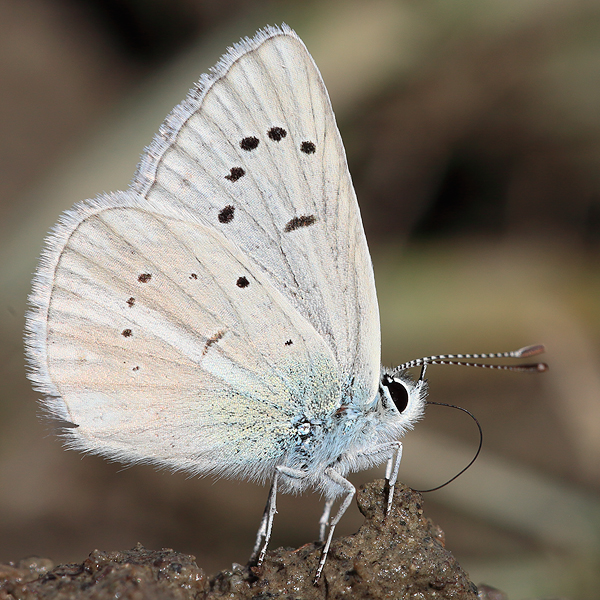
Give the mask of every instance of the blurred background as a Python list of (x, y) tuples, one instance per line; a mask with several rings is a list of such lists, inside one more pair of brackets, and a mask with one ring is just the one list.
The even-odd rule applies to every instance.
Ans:
[[(595, 0), (289, 0), (284, 2), (241, 0), (0, 0), (0, 455), (0, 562), (40, 554), (58, 562), (83, 560), (92, 549), (127, 549), (139, 541), (151, 549), (166, 547), (193, 554), (209, 574), (248, 559), (268, 490), (246, 483), (192, 479), (143, 467), (128, 468), (63, 450), (50, 425), (38, 418), (36, 398), (25, 376), (22, 339), (26, 298), (44, 236), (61, 212), (77, 201), (127, 186), (142, 151), (172, 107), (232, 43), (266, 25), (287, 22), (302, 37), (320, 67), (338, 117), (374, 261), (381, 310), (384, 365), (391, 365), (432, 353), (508, 351), (532, 343), (546, 343), (551, 371), (537, 375), (430, 366), (430, 399), (462, 405), (476, 414), (485, 430), (482, 457), (465, 475), (441, 491), (425, 495), (425, 511), (446, 533), (447, 545), (476, 583), (485, 582), (506, 591), (511, 599), (542, 597), (597, 598), (600, 579), (600, 4)], [(474, 424), (458, 411), (431, 406), (424, 421), (407, 437), (400, 479), (417, 489), (438, 485), (468, 463), (479, 442)], [(311, 495), (280, 498), (272, 545), (297, 546), (316, 538), (321, 501)], [(338, 535), (354, 532), (363, 520), (354, 505), (339, 526)], [(382, 475), (381, 471), (353, 476), (356, 485)]]

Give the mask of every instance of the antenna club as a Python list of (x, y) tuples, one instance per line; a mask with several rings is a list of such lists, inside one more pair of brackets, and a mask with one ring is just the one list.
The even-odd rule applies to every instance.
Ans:
[(545, 346), (542, 344), (533, 345), (524, 347), (518, 350), (514, 354), (514, 358), (524, 358), (533, 356), (538, 355), (545, 352)]

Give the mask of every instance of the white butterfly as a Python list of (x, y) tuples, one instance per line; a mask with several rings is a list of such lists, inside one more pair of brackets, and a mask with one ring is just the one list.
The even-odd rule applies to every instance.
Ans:
[[(269, 540), (278, 490), (289, 492), (316, 488), (324, 493), (327, 502), (320, 524), (320, 538), (325, 544), (316, 579), (320, 576), (336, 525), (356, 491), (344, 475), (387, 461), (391, 501), (402, 449), (399, 439), (423, 414), (427, 384), (382, 371), (380, 365), (380, 325), (372, 266), (340, 135), (322, 78), (304, 44), (288, 26), (268, 27), (232, 47), (172, 112), (143, 156), (130, 189), (83, 202), (64, 214), (49, 236), (33, 284), (27, 323), (27, 350), (32, 379), (51, 415), (74, 425), (64, 429), (68, 447), (129, 463), (150, 463), (176, 470), (273, 483), (254, 551), (254, 559), (262, 563)], [(343, 498), (335, 518), (329, 519), (334, 499)]]

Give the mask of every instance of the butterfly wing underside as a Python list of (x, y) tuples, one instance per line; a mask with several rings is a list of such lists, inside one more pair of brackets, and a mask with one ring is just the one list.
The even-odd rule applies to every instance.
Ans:
[(198, 211), (270, 275), (281, 292), (330, 344), (341, 370), (356, 378), (356, 388), (375, 393), (380, 367), (380, 327), (372, 268), (356, 198), (346, 163), (346, 156), (326, 89), (317, 67), (300, 39), (286, 27), (283, 31), (272, 29), (250, 42), (222, 59), (229, 67), (198, 100), (192, 91), (187, 103), (177, 108), (163, 128), (164, 143), (159, 134), (136, 178), (135, 188), (158, 205), (182, 206)]
[(47, 395), (46, 406), (55, 415), (78, 426), (67, 430), (70, 445), (127, 462), (147, 461), (189, 471), (264, 479), (278, 461), (296, 420), (335, 411), (343, 396), (364, 404), (374, 397), (379, 373), (379, 320), (371, 263), (339, 133), (322, 79), (304, 45), (290, 29), (269, 28), (232, 48), (167, 119), (142, 160), (131, 190), (84, 203), (65, 215), (49, 239), (34, 284), (28, 327), (28, 351), (34, 382)]

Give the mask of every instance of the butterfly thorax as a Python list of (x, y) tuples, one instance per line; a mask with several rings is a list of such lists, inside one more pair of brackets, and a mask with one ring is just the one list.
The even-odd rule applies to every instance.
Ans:
[(422, 416), (425, 403), (426, 385), (424, 381), (414, 382), (406, 377), (391, 377), (385, 370), (381, 377), (381, 383), (375, 399), (370, 406), (360, 406), (352, 402), (351, 398), (323, 418), (311, 418), (304, 416), (297, 419), (293, 426), (293, 442), (279, 464), (303, 472), (303, 477), (282, 479), (282, 486), (285, 491), (298, 493), (308, 488), (316, 488), (329, 498), (335, 497), (343, 493), (343, 489), (336, 487), (325, 475), (326, 470), (331, 468), (341, 475), (374, 467), (386, 461), (388, 457), (377, 450), (392, 441), (398, 441)]

